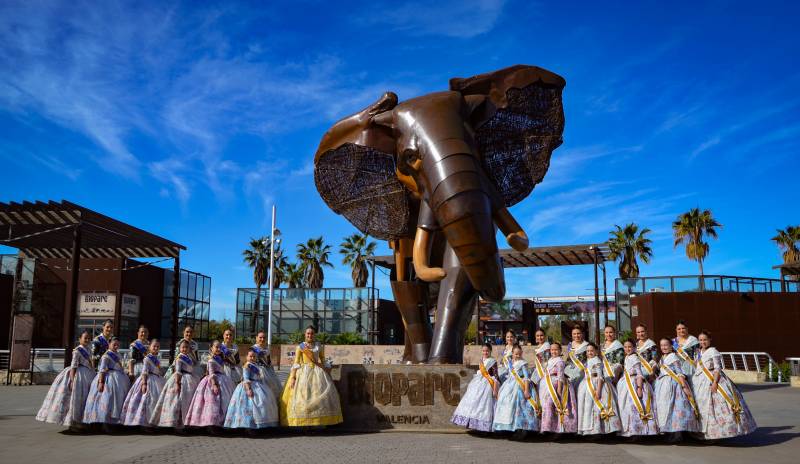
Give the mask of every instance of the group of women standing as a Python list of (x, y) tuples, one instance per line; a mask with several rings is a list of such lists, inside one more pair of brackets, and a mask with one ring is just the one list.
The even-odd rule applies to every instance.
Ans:
[(254, 345), (248, 350), (244, 365), (240, 366), (240, 354), (230, 329), (224, 332), (222, 341), (213, 341), (206, 360), (199, 359), (197, 343), (193, 339), (193, 328), (187, 325), (177, 346), (174, 361), (164, 372), (159, 359), (160, 342), (155, 339), (149, 341), (147, 327), (140, 327), (137, 338), (130, 346), (130, 354), (126, 362), (120, 356), (118, 339), (112, 336), (113, 322), (105, 321), (103, 332), (92, 340), (88, 331), (81, 334), (78, 345), (73, 351), (72, 363), (57, 376), (36, 416), (37, 420), (73, 427), (94, 424), (173, 428), (179, 430), (194, 427), (245, 429), (250, 431), (279, 426), (316, 426), (342, 423), (339, 397), (329, 373), (330, 364), (326, 361), (322, 346), (314, 341), (315, 331), (311, 326), (305, 330), (305, 341), (297, 347), (295, 361), (286, 386), (282, 387), (272, 367), (264, 333), (259, 331)]
[(648, 338), (646, 326), (636, 326), (636, 340), (619, 341), (614, 326), (604, 328), (604, 341), (600, 347), (585, 340), (583, 329), (576, 326), (571, 333), (572, 341), (564, 345), (548, 342), (542, 329), (536, 332), (533, 360), (526, 361), (512, 331), (506, 333), (506, 346), (499, 360), (492, 359), (492, 346), (487, 344), (482, 349), (482, 360), (476, 373), (452, 418), (454, 424), (482, 432), (540, 432), (553, 435), (574, 434), (596, 437), (611, 434), (630, 437), (664, 434), (671, 441), (679, 440), (685, 432), (708, 441), (748, 434), (755, 430), (756, 424), (738, 388), (722, 371), (721, 355), (711, 344), (711, 334), (703, 330), (698, 337), (691, 336), (685, 323), (678, 322), (674, 339), (663, 338), (657, 343)]

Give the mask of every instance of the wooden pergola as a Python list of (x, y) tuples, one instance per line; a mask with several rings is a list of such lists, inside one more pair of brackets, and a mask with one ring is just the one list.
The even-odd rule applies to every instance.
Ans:
[[(532, 247), (520, 252), (513, 249), (500, 249), (499, 254), (504, 268), (519, 268), (588, 265), (592, 265), (594, 269), (594, 288), (596, 340), (600, 341), (600, 322), (599, 312), (600, 302), (599, 271), (602, 271), (604, 303), (604, 317), (608, 322), (608, 307), (606, 269), (605, 263), (610, 260), (610, 250), (607, 242), (590, 244), (557, 246)], [(373, 288), (374, 286), (374, 265), (390, 269), (394, 268), (395, 262), (393, 255), (372, 257), (373, 269)]]
[(787, 287), (786, 283), (787, 277), (795, 277), (800, 279), (800, 261), (793, 261), (795, 262), (786, 263), (779, 265), (773, 266), (773, 269), (779, 269), (780, 273), (781, 283), (781, 291), (786, 293)]
[(177, 332), (180, 265), (180, 252), (186, 247), (73, 203), (64, 200), (60, 202), (0, 202), (0, 244), (17, 248), (21, 256), (43, 259), (69, 259), (70, 280), (67, 293), (67, 313), (64, 318), (62, 343), (65, 349), (65, 367), (71, 362), (71, 347), (75, 337), (75, 321), (78, 305), (78, 287), (81, 258), (173, 258), (175, 276), (172, 287), (172, 325), (171, 356), (175, 350), (175, 336)]

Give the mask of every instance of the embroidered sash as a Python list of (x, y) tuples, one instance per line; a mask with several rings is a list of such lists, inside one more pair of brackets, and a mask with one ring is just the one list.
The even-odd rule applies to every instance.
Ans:
[(539, 358), (538, 354), (535, 353), (534, 356), (535, 367), (536, 367), (538, 375), (539, 375), (540, 379), (544, 378), (547, 374), (544, 369)]
[(160, 358), (152, 354), (148, 354), (147, 356), (150, 361), (154, 364), (156, 368), (159, 368), (160, 366)]
[(183, 361), (191, 366), (193, 366), (194, 362), (194, 360), (189, 356), (182, 353), (179, 356)]
[[(673, 379), (678, 385), (683, 386), (678, 375), (668, 366), (666, 364), (662, 364), (661, 369)], [(699, 412), (693, 393), (690, 388), (687, 396), (696, 418), (700, 418)]]
[(552, 382), (549, 372), (545, 377), (546, 384), (557, 413), (559, 417), (559, 422), (563, 427), (564, 418), (567, 414), (568, 389), (568, 382), (564, 381), (562, 391), (562, 398), (558, 396)]
[(88, 351), (82, 346), (77, 346), (75, 350), (76, 351), (79, 353), (88, 361), (90, 360), (90, 355)]
[[(717, 384), (717, 391), (723, 398), (728, 405), (734, 415), (734, 418), (737, 424), (740, 424), (741, 417), (740, 417), (743, 410), (737, 395), (726, 392), (722, 385)], [(714, 380), (713, 376), (703, 363), (701, 359), (698, 359), (698, 364), (702, 369), (705, 375), (713, 385)]]
[(692, 367), (695, 367), (695, 362), (691, 358), (684, 350), (679, 344), (676, 350), (676, 352), (680, 358), (684, 361), (688, 362)]
[(586, 369), (584, 365), (572, 351), (568, 352), (568, 356), (576, 366), (577, 367), (582, 371), (585, 371)]
[(640, 418), (644, 421), (653, 419), (652, 410), (652, 395), (648, 395), (648, 400), (645, 407), (642, 405), (641, 400), (636, 393), (635, 389), (632, 382), (630, 375), (626, 369), (625, 374), (627, 388), (634, 402), (634, 404), (640, 416)]
[[(541, 417), (541, 407), (536, 397), (533, 391), (527, 401), (531, 404), (537, 416)], [(515, 370), (511, 370), (511, 374), (512, 374), (520, 389), (524, 394), (524, 383), (520, 376), (519, 376)]]
[(603, 366), (605, 372), (607, 376), (613, 379), (615, 376), (612, 368), (602, 349), (600, 351), (600, 356)]
[(642, 406), (641, 400), (636, 393), (635, 389), (633, 386), (629, 372), (625, 369), (625, 376), (627, 388), (634, 402), (636, 408), (641, 420), (646, 421), (653, 419), (652, 408), (652, 395), (648, 395), (646, 406)]
[(313, 350), (310, 348), (304, 343), (299, 346), (299, 351), (307, 357), (311, 363), (319, 367), (321, 367), (321, 363), (320, 363), (315, 360)]
[(484, 363), (482, 361), (479, 366), (479, 369), (482, 376), (489, 382), (490, 386), (494, 389), (495, 384), (494, 380), (489, 374), (485, 367)]
[(591, 379), (591, 375), (589, 369), (584, 367), (585, 379), (589, 391), (594, 402), (600, 413), (600, 418), (607, 421), (615, 415), (612, 405), (612, 395), (608, 394), (608, 403), (607, 407), (604, 407), (597, 394)]
[(647, 371), (648, 375), (652, 375), (654, 373), (653, 366), (651, 366), (649, 362), (637, 351), (636, 353), (638, 358), (639, 358), (644, 369)]

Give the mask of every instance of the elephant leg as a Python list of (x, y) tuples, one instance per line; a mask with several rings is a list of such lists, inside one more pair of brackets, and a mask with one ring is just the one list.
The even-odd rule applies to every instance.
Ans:
[(391, 281), (392, 289), (398, 309), (401, 314), (405, 328), (406, 339), (406, 350), (404, 350), (404, 362), (410, 359), (413, 363), (423, 363), (427, 361), (431, 337), (431, 328), (428, 314), (427, 283), (415, 281)]
[(464, 335), (470, 321), (478, 294), (474, 289), (451, 247), (447, 245), (444, 256), (444, 267), (447, 273), (446, 277), (440, 282), (440, 289), (437, 302), (435, 323), (429, 359), (429, 363), (442, 364), (458, 364), (463, 362)]

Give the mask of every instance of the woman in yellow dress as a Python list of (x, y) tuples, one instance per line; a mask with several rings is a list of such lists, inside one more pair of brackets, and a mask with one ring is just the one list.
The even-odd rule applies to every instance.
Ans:
[(305, 331), (305, 341), (296, 348), (295, 360), (289, 377), (282, 393), (280, 403), (280, 418), (282, 426), (321, 426), (337, 424), (343, 422), (339, 394), (328, 371), (331, 366), (325, 359), (323, 346), (314, 341), (315, 329), (310, 325)]

